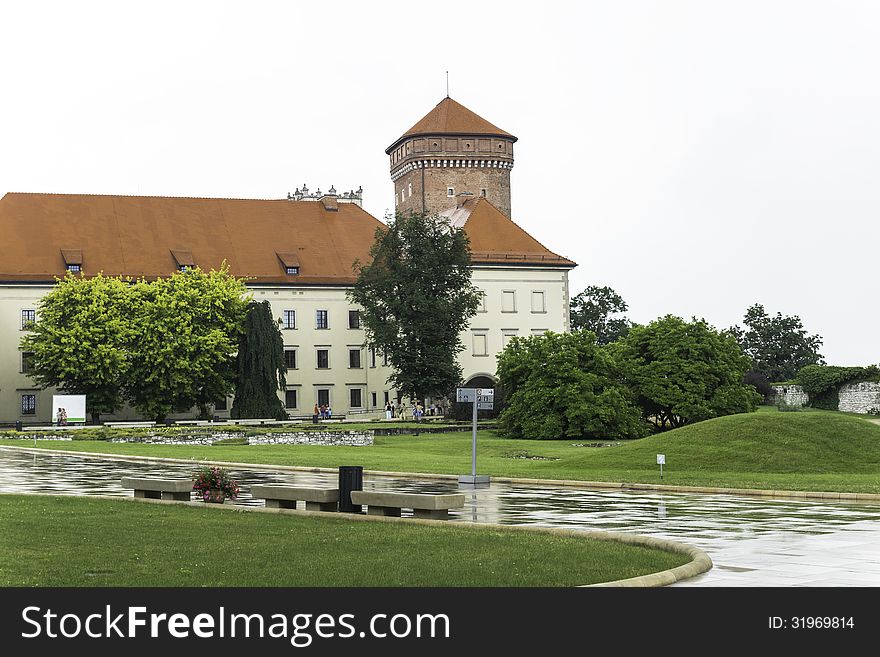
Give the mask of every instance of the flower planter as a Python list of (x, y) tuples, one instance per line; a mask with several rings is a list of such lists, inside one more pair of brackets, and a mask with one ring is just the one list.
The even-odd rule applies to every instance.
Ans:
[(203, 496), (203, 500), (207, 503), (216, 503), (221, 504), (225, 503), (226, 496), (224, 491), (217, 489), (212, 489), (205, 492)]

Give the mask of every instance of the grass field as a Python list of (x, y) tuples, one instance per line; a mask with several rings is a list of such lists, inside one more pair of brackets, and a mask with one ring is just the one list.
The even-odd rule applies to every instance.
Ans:
[(245, 512), (224, 506), (216, 509), (70, 497), (0, 495), (0, 586), (560, 586), (571, 586), (627, 578), (673, 568), (689, 561), (688, 556), (612, 542), (520, 531), (345, 520), (341, 517), (313, 517)]
[[(478, 471), (497, 476), (625, 482), (661, 483), (655, 454), (666, 454), (663, 483), (677, 485), (880, 493), (880, 426), (853, 415), (825, 411), (781, 412), (774, 410), (717, 418), (639, 440), (599, 448), (584, 446), (579, 440), (537, 441), (503, 439), (490, 430), (478, 433)], [(461, 474), (470, 471), (470, 434), (464, 433), (378, 437), (372, 447), (335, 447), (299, 445), (259, 446), (222, 445), (208, 446), (176, 446), (116, 444), (101, 441), (39, 442), (43, 448), (135, 455), (305, 466), (363, 465), (367, 469), (404, 472)], [(34, 446), (32, 441), (0, 441), (0, 445)]]

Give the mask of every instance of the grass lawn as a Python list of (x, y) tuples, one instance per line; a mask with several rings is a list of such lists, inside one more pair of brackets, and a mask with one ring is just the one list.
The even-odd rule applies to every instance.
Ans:
[(341, 517), (312, 517), (245, 512), (228, 507), (210, 509), (76, 497), (0, 495), (0, 586), (570, 586), (627, 578), (676, 567), (689, 561), (688, 556), (619, 543), (520, 531), (352, 521)]
[[(513, 440), (501, 438), (493, 431), (480, 431), (478, 437), (478, 472), (500, 476), (599, 481), (661, 483), (655, 454), (666, 454), (663, 483), (677, 485), (880, 493), (880, 426), (849, 414), (825, 411), (781, 412), (772, 409), (718, 418), (643, 439), (603, 448), (576, 446), (593, 442), (572, 439), (556, 441)], [(179, 446), (116, 444), (100, 441), (38, 442), (42, 448), (149, 456), (305, 466), (361, 465), (372, 470), (459, 474), (470, 472), (470, 433), (453, 433), (428, 435), (376, 437), (374, 447), (288, 445), (248, 446), (233, 445)], [(32, 441), (0, 441), (0, 445), (34, 446)]]

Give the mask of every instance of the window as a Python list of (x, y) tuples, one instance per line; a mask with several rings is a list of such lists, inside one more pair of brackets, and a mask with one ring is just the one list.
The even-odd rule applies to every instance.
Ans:
[(483, 290), (477, 290), (479, 297), (479, 301), (478, 312), (487, 312), (486, 299), (486, 292)]
[(350, 408), (362, 408), (362, 390), (358, 388), (351, 388), (350, 391)]
[(29, 374), (33, 371), (34, 359), (34, 352), (21, 352), (21, 367), (20, 372), (24, 374)]
[(227, 399), (225, 397), (215, 402), (214, 407), (215, 411), (226, 411), (228, 408), (228, 404)]
[(502, 348), (506, 348), (510, 340), (517, 335), (518, 331), (517, 329), (502, 329)]
[(348, 314), (348, 321), (350, 329), (357, 329), (361, 328), (359, 311), (355, 310), (350, 310)]
[(516, 312), (516, 308), (515, 291), (507, 290), (502, 292), (502, 312), (509, 313)]
[(447, 197), (454, 197), (455, 193), (454, 188), (452, 187), (448, 187), (447, 190)]
[(408, 196), (411, 197), (412, 195), (412, 183), (408, 183)]
[(388, 365), (388, 361), (387, 354), (383, 352), (382, 355), (382, 363), (383, 367), (387, 367)]
[(297, 389), (285, 389), (285, 408), (297, 408)]
[(299, 271), (299, 267), (291, 266), (285, 267), (285, 269), (286, 275), (298, 275)]
[(349, 367), (355, 369), (361, 369), (361, 351), (358, 347), (358, 349), (349, 349), (349, 360), (350, 362)]
[(316, 310), (316, 329), (329, 329), (328, 320), (328, 310)]
[(36, 411), (36, 394), (23, 394), (21, 397), (21, 415), (35, 415)]
[(370, 359), (370, 367), (375, 369), (376, 365), (376, 353), (375, 349), (371, 348), (369, 351)]
[(533, 291), (531, 294), (531, 313), (542, 313), (546, 312), (545, 307), (545, 296), (543, 291)]
[(371, 396), (371, 403), (372, 401), (371, 407), (376, 409), (377, 405), (377, 393), (372, 391)]
[(297, 353), (296, 349), (284, 349), (284, 360), (285, 366), (288, 370), (297, 369)]
[(283, 319), (282, 323), (283, 329), (292, 330), (296, 328), (295, 315), (295, 310), (283, 310)]
[(31, 309), (26, 309), (21, 311), (21, 330), (29, 330), (32, 324), (36, 321), (35, 314), (35, 310)]
[(386, 405), (390, 403), (390, 395), (389, 391), (384, 391), (384, 402), (382, 402)]
[(317, 368), (322, 369), (329, 369), (329, 349), (317, 349)]
[(533, 336), (540, 336), (544, 334), (549, 330), (547, 329), (531, 329), (531, 332)]
[(70, 272), (77, 273), (81, 272), (81, 265), (79, 264), (67, 264), (66, 266), (66, 270)]
[(486, 333), (473, 333), (473, 356), (488, 356), (488, 337)]
[(317, 389), (317, 402), (319, 406), (330, 406), (330, 389)]

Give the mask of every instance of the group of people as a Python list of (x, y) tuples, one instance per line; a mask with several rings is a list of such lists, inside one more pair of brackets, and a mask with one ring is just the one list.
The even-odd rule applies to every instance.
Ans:
[(68, 415), (66, 409), (59, 407), (57, 414), (57, 424), (60, 426), (66, 426), (68, 423)]
[(321, 405), (315, 404), (313, 412), (313, 422), (317, 423), (318, 421), (323, 419), (326, 420), (332, 419), (332, 408), (328, 405)]
[[(427, 414), (432, 416), (437, 415), (442, 415), (442, 408), (432, 403), (427, 411), (421, 403), (417, 401), (413, 404), (412, 414), (414, 420), (419, 421)], [(385, 415), (386, 419), (400, 418), (402, 420), (406, 420), (409, 413), (407, 404), (402, 404), (392, 405), (390, 402), (385, 405)]]

